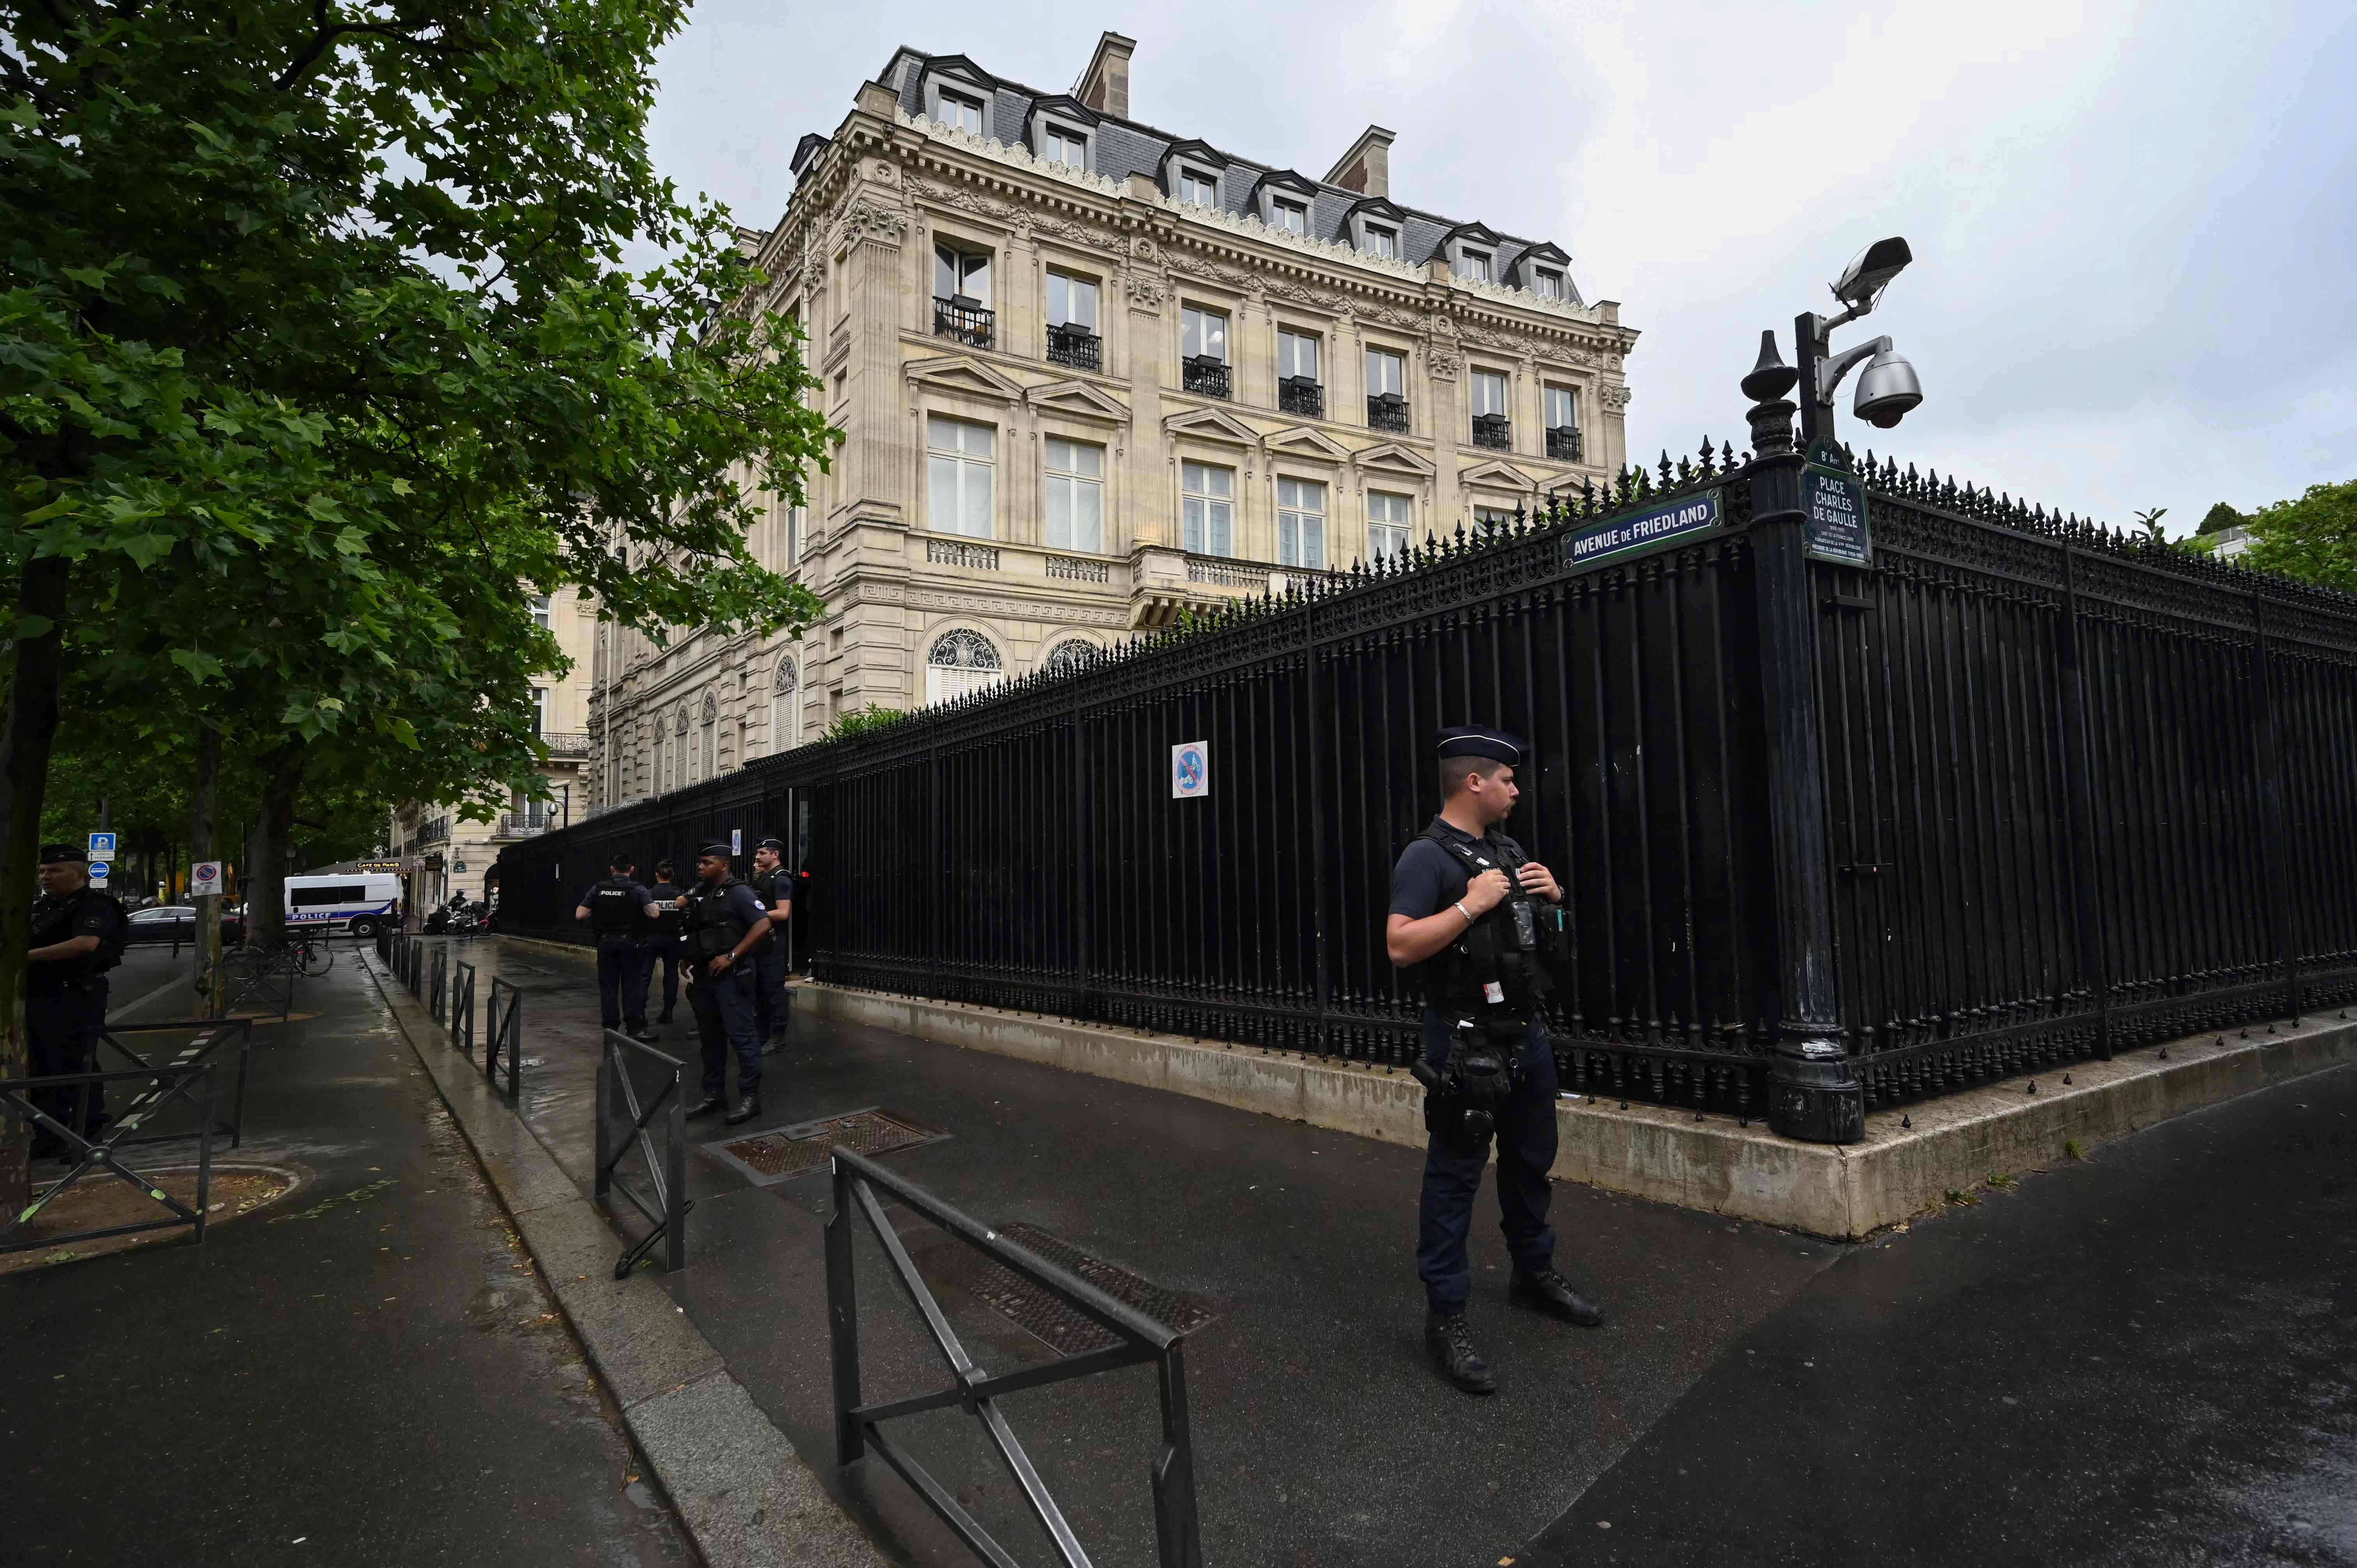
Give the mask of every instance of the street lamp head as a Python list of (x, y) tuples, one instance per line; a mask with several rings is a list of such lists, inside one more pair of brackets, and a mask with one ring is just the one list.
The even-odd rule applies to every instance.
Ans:
[(1889, 237), (1871, 243), (1854, 257), (1831, 290), (1856, 316), (1869, 312), (1880, 292), (1911, 262), (1911, 251), (1904, 238)]
[(1897, 354), (1885, 338), (1882, 348), (1860, 372), (1854, 405), (1856, 414), (1878, 429), (1895, 427), (1905, 415), (1922, 402), (1922, 393), (1917, 374), (1910, 362)]
[(1759, 359), (1753, 369), (1740, 381), (1741, 392), (1756, 403), (1767, 403), (1781, 397), (1795, 384), (1799, 371), (1781, 362), (1774, 330), (1763, 330)]

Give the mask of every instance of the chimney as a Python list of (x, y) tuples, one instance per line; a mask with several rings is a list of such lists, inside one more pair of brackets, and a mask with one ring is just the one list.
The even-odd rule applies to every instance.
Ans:
[(1094, 54), (1073, 89), (1072, 95), (1088, 107), (1104, 114), (1128, 119), (1130, 63), (1136, 41), (1109, 30), (1103, 34)]
[(1325, 177), (1325, 183), (1337, 185), (1367, 197), (1388, 198), (1388, 150), (1396, 134), (1379, 125), (1370, 125)]

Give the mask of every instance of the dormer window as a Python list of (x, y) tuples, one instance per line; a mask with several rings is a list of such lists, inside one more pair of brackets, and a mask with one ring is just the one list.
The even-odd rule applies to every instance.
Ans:
[(1546, 268), (1534, 269), (1533, 291), (1540, 299), (1561, 300), (1566, 297), (1563, 274), (1557, 270)]
[(1027, 113), (1022, 125), (1025, 141), (1033, 156), (1043, 163), (1076, 170), (1086, 170), (1092, 166), (1092, 142), (1098, 117), (1084, 105), (1066, 96), (1036, 100)]
[(1458, 252), (1453, 269), (1455, 276), (1471, 281), (1491, 282), (1492, 275), (1491, 268), (1492, 257), (1491, 252), (1466, 247)]
[(976, 135), (984, 134), (984, 105), (982, 101), (944, 88), (939, 94), (937, 113), (933, 116), (937, 121)]
[(1177, 198), (1183, 204), (1216, 207), (1219, 203), (1219, 182), (1215, 176), (1194, 169), (1182, 166), (1178, 177)]
[(1365, 242), (1363, 248), (1371, 253), (1387, 259), (1397, 259), (1399, 252), (1399, 238), (1396, 230), (1372, 223), (1364, 227)]
[(1394, 262), (1402, 259), (1405, 213), (1383, 198), (1364, 198), (1352, 204), (1346, 215), (1345, 231), (1349, 242), (1356, 250)]
[(1087, 167), (1087, 137), (1085, 134), (1059, 124), (1049, 124), (1041, 134), (1040, 158), (1047, 162), (1082, 169)]
[(1252, 190), (1252, 212), (1264, 225), (1298, 234), (1308, 234), (1311, 208), (1318, 188), (1305, 177), (1290, 170), (1273, 170), (1259, 177)]
[(1273, 226), (1298, 234), (1307, 233), (1308, 210), (1306, 204), (1282, 198), (1274, 198), (1271, 204)]
[(1204, 142), (1190, 139), (1171, 144), (1162, 156), (1159, 166), (1159, 188), (1173, 200), (1182, 206), (1222, 208), (1222, 181), (1228, 164), (1225, 156)]

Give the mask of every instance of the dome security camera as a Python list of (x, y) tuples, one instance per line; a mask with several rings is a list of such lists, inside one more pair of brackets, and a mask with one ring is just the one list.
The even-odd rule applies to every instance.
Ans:
[(1878, 351), (1861, 371), (1853, 406), (1856, 415), (1879, 430), (1891, 428), (1924, 400), (1920, 381), (1911, 363), (1898, 355), (1884, 338)]

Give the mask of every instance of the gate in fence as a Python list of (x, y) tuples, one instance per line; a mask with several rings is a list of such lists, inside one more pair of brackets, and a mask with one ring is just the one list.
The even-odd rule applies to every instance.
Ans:
[[(1217, 611), (1193, 626), (630, 807), (502, 851), (503, 921), (523, 930), (565, 929), (565, 869), (786, 825), (803, 870), (795, 909), (813, 978), (1400, 1068), (1415, 1047), (1416, 1006), (1383, 947), (1391, 864), (1436, 808), (1428, 739), (1444, 724), (1491, 723), (1524, 736), (1534, 756), (1510, 831), (1563, 882), (1576, 958), (1550, 1019), (1566, 1089), (1767, 1118), (1788, 1135), (1842, 1142), (1862, 1132), (1864, 1109), (2143, 1042), (2357, 999), (2357, 598), (2154, 545), (1846, 449), (1793, 450), (1787, 416), (1762, 405), (1749, 462), (1722, 448), (1394, 561)], [(1867, 528), (1821, 538), (1803, 496), (1849, 494)], [(1209, 758), (1209, 792), (1173, 793), (1172, 755), (1182, 745)]]
[[(597, 1162), (593, 1187), (599, 1199), (619, 1193), (651, 1228), (621, 1255), (613, 1271), (619, 1280), (660, 1240), (664, 1243), (666, 1273), (684, 1268), (685, 1216), (692, 1206), (687, 1197), (684, 1063), (616, 1029), (606, 1029), (597, 1075), (595, 1118)], [(642, 1191), (621, 1167), (633, 1154), (640, 1157), (645, 1185)], [(618, 1134), (614, 1118), (627, 1117), (627, 1125)]]
[[(1159, 1568), (1200, 1568), (1201, 1556), (1180, 1335), (1078, 1276), (1035, 1255), (866, 1156), (838, 1146), (833, 1154), (834, 1209), (824, 1231), (838, 1465), (849, 1466), (873, 1447), (980, 1559), (992, 1564), (1016, 1562), (942, 1483), (881, 1430), (886, 1421), (959, 1406), (976, 1418), (1063, 1564), (1085, 1568), (1089, 1558), (996, 1402), (1003, 1395), (1129, 1366), (1154, 1364), (1160, 1395), (1162, 1442), (1149, 1470)], [(878, 1190), (993, 1262), (1041, 1287), (1109, 1332), (1117, 1344), (993, 1377), (974, 1364), (877, 1198)], [(863, 1402), (854, 1255), (855, 1214), (865, 1220), (950, 1369), (954, 1386), (939, 1391), (874, 1403)]]

